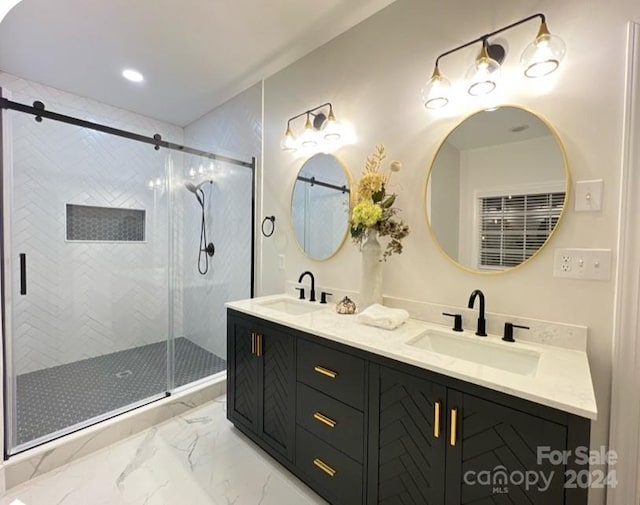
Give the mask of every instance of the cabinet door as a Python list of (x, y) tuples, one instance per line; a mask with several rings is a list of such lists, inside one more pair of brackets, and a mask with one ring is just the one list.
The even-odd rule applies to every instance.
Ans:
[(227, 400), (228, 404), (227, 415), (231, 421), (245, 427), (255, 434), (258, 430), (258, 379), (259, 359), (254, 350), (255, 344), (253, 335), (255, 331), (250, 324), (240, 318), (228, 317), (227, 340), (228, 357), (227, 368)]
[(259, 436), (272, 447), (290, 460), (293, 461), (293, 443), (295, 424), (295, 362), (293, 337), (283, 332), (262, 328), (260, 332), (260, 415)]
[(381, 505), (440, 505), (444, 504), (445, 421), (445, 410), (446, 388), (428, 381), (390, 369), (373, 367), (371, 384), (372, 396), (370, 435), (373, 440), (370, 445), (369, 474), (369, 502)]
[(535, 505), (564, 504), (564, 465), (551, 465), (546, 457), (538, 461), (538, 448), (547, 447), (551, 450), (566, 450), (566, 427), (541, 418), (469, 395), (449, 390), (448, 399), (449, 409), (458, 408), (458, 421), (455, 446), (449, 445), (447, 452), (447, 505), (491, 505), (496, 504)]

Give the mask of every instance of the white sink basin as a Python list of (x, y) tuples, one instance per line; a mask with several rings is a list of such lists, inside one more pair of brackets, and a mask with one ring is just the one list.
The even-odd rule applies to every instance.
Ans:
[(507, 347), (509, 344), (502, 345), (492, 342), (483, 341), (482, 337), (453, 335), (443, 331), (433, 330), (427, 330), (417, 337), (407, 342), (408, 345), (428, 350), (463, 360), (522, 375), (534, 375), (538, 365), (540, 354), (534, 351)]
[(304, 301), (288, 298), (278, 298), (257, 303), (264, 307), (291, 315), (300, 315), (324, 309), (324, 307), (308, 301)]

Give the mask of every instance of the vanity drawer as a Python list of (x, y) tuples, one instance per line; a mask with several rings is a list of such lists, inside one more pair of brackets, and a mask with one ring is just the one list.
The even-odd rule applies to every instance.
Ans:
[(309, 485), (333, 505), (356, 505), (362, 503), (363, 466), (359, 464), (299, 426), (296, 429), (296, 466), (305, 476)]
[(297, 383), (297, 403), (296, 420), (297, 424), (362, 464), (363, 454), (364, 438), (363, 413), (309, 387), (301, 383)]
[(363, 411), (364, 399), (364, 360), (342, 352), (301, 339), (299, 338), (297, 352), (297, 380), (326, 394), (358, 409)]

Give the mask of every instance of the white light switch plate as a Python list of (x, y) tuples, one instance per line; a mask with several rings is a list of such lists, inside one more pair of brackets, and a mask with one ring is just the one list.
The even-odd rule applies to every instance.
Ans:
[(597, 180), (577, 181), (575, 184), (575, 211), (581, 212), (600, 211), (602, 207), (603, 184), (604, 184), (602, 179)]
[(594, 280), (606, 281), (610, 279), (611, 259), (611, 249), (587, 249), (567, 248), (565, 249), (555, 249), (553, 272), (554, 277)]

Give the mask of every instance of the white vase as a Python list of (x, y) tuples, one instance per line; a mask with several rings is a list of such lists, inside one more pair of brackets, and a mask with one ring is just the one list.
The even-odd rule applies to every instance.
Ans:
[(361, 248), (362, 259), (360, 293), (360, 303), (358, 309), (360, 311), (375, 303), (382, 304), (382, 277), (383, 273), (382, 250), (381, 246), (377, 238), (377, 232), (373, 230), (369, 230)]

